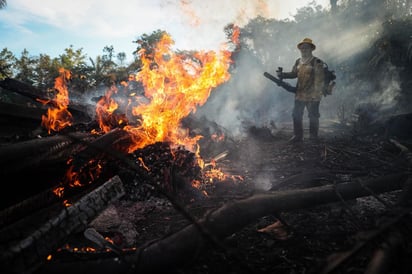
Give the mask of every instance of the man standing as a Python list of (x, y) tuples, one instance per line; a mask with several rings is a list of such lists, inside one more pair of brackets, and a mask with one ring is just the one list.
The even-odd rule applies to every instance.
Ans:
[(320, 115), (319, 110), (320, 102), (323, 95), (324, 87), (324, 80), (325, 76), (324, 71), (324, 64), (322, 60), (312, 55), (312, 51), (317, 48), (310, 38), (304, 38), (297, 46), (301, 53), (301, 57), (297, 59), (290, 73), (288, 72), (277, 71), (277, 76), (281, 79), (290, 79), (297, 78), (297, 82), (294, 105), (292, 117), (293, 117), (293, 127), (294, 135), (290, 141), (294, 143), (303, 141), (303, 115), (305, 106), (308, 112), (310, 140), (315, 140), (318, 138), (319, 122)]

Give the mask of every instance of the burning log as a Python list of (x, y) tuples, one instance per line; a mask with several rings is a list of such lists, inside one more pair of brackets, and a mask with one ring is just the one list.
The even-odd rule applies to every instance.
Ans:
[[(4, 88), (4, 90), (17, 93), (26, 97), (32, 100), (37, 103), (39, 103), (39, 100), (48, 101), (46, 93), (32, 86), (20, 81), (9, 78), (0, 81), (0, 87)], [(77, 121), (83, 120), (84, 121), (90, 121), (90, 116), (85, 109), (86, 109), (84, 105), (76, 104), (72, 102), (68, 107), (70, 112), (76, 116)], [(51, 100), (49, 104), (53, 104), (53, 100)]]
[[(91, 159), (96, 159), (100, 157), (106, 156), (110, 156), (114, 154), (120, 158), (125, 158), (121, 156), (123, 156), (127, 153), (128, 143), (130, 142), (130, 138), (128, 133), (121, 129), (117, 128), (109, 132), (94, 140), (93, 142), (87, 143), (87, 146), (82, 150), (75, 154), (74, 161), (75, 169), (79, 168), (89, 161)], [(122, 152), (124, 154), (118, 154)], [(72, 137), (77, 139), (75, 136)]]
[(224, 238), (261, 217), (282, 211), (312, 207), (341, 201), (341, 198), (350, 199), (371, 195), (371, 191), (377, 194), (401, 189), (408, 176), (405, 172), (375, 179), (362, 183), (357, 182), (323, 186), (297, 190), (281, 191), (255, 195), (250, 198), (229, 204), (206, 216), (196, 224), (189, 225), (184, 229), (144, 248), (135, 254), (127, 255), (127, 263), (120, 263), (113, 259), (102, 259), (98, 261), (64, 262), (51, 262), (44, 264), (41, 270), (46, 273), (77, 273), (77, 274), (94, 272), (99, 273), (125, 273), (130, 270), (130, 263), (134, 264), (134, 271), (145, 273), (158, 273), (163, 270), (168, 270), (177, 267), (194, 256), (197, 250), (205, 245), (205, 239), (219, 240)]
[(10, 144), (0, 147), (0, 174), (5, 181), (14, 182), (29, 182), (30, 178), (34, 178), (39, 177), (36, 184), (31, 183), (23, 184), (9, 184), (9, 188), (7, 192), (3, 192), (0, 208), (4, 208), (24, 200), (33, 195), (37, 194), (53, 185), (57, 184), (57, 178), (62, 176), (67, 168), (67, 159), (72, 155), (84, 148), (84, 144), (76, 141), (81, 139), (84, 143), (92, 140), (96, 138), (88, 133), (74, 133), (66, 136), (62, 135), (58, 135)]
[(201, 181), (201, 170), (195, 154), (181, 147), (172, 149), (169, 143), (165, 142), (158, 142), (147, 146), (134, 152), (133, 156), (137, 161), (130, 166), (134, 172), (134, 181), (140, 182), (140, 186), (135, 185), (127, 189), (130, 198), (140, 200), (144, 200), (151, 196), (157, 196), (172, 195), (181, 201), (185, 201), (195, 198), (200, 198), (205, 195), (197, 188), (192, 185), (194, 180)]
[[(88, 133), (73, 133), (66, 135), (56, 135), (44, 138), (35, 139), (16, 143), (1, 147), (0, 148), (0, 174), (4, 175), (5, 174), (19, 171), (25, 168), (33, 165), (37, 167), (44, 161), (48, 162), (55, 161), (67, 160), (68, 154), (72, 154), (84, 147), (84, 144), (77, 141), (88, 142), (96, 138)], [(74, 145), (81, 145), (82, 145), (77, 147)]]
[(115, 176), (102, 185), (67, 207), (60, 205), (56, 208), (47, 210), (47, 212), (40, 212), (31, 216), (27, 220), (23, 220), (11, 226), (3, 228), (0, 233), (1, 237), (0, 258), (0, 269), (2, 273), (28, 273), (33, 271), (41, 265), (52, 252), (63, 245), (70, 234), (81, 231), (86, 229), (89, 222), (97, 216), (107, 205), (123, 196), (124, 192), (122, 182), (118, 176)]

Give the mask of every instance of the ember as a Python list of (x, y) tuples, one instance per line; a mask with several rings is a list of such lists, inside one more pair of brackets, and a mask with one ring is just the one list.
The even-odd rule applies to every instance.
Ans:
[[(170, 36), (164, 34), (151, 54), (144, 51), (139, 52), (142, 62), (142, 68), (138, 75), (138, 80), (143, 84), (145, 100), (136, 100), (132, 103), (131, 98), (127, 104), (119, 100), (119, 87), (112, 85), (96, 103), (94, 121), (87, 124), (80, 124), (76, 121), (77, 113), (72, 113), (68, 84), (72, 77), (71, 72), (63, 68), (59, 69), (59, 76), (55, 79), (54, 98), (46, 99), (40, 97), (36, 99), (47, 107), (47, 114), (41, 116), (41, 125), (48, 133), (47, 139), (51, 140), (61, 135), (64, 139), (56, 139), (56, 149), (39, 147), (33, 161), (40, 166), (54, 160), (47, 160), (53, 152), (59, 151), (59, 162), (65, 162), (67, 172), (60, 178), (47, 184), (45, 192), (37, 193), (42, 190), (33, 188), (36, 193), (27, 192), (28, 200), (3, 214), (2, 223), (12, 228), (16, 219), (26, 212), (35, 212), (42, 207), (52, 206), (57, 197), (59, 206), (73, 211), (84, 206), (86, 200), (78, 200), (78, 196), (91, 191), (96, 191), (94, 202), (98, 203), (97, 209), (108, 202), (106, 189), (119, 187), (113, 199), (123, 196), (125, 188), (129, 200), (144, 201), (152, 197), (166, 196), (186, 203), (205, 198), (208, 194), (204, 184), (211, 184), (210, 177), (225, 179), (222, 170), (217, 177), (216, 163), (213, 159), (213, 171), (203, 172), (204, 165), (200, 155), (199, 140), (205, 137), (183, 126), (181, 122), (206, 102), (212, 90), (230, 78), (229, 69), (231, 62), (231, 52), (227, 50), (194, 53), (192, 56), (174, 53), (171, 48), (174, 43)], [(15, 251), (10, 251), (5, 256), (17, 261), (28, 251), (18, 242)], [(78, 228), (89, 222), (98, 211), (82, 216), (81, 220), (74, 220), (73, 229)], [(43, 231), (42, 225), (50, 227), (49, 223), (43, 224), (44, 220), (39, 219), (40, 226), (29, 225), (30, 229), (26, 232), (28, 237), (39, 229)], [(61, 226), (66, 218), (73, 218), (74, 214), (63, 218), (64, 208), (55, 222), (51, 219), (45, 222), (54, 222), (52, 227)], [(66, 243), (66, 248), (78, 252), (95, 252), (93, 247), (69, 247)], [(22, 148), (22, 154), (32, 156), (36, 143)], [(62, 245), (62, 238), (58, 238), (47, 246), (50, 251)], [(19, 265), (12, 261), (9, 266), (14, 269), (31, 269), (32, 265)], [(81, 137), (69, 132), (78, 129), (90, 132)], [(53, 260), (53, 255), (42, 253), (35, 256), (41, 256), (48, 261)], [(208, 136), (218, 142), (224, 140), (224, 135)], [(41, 242), (46, 235), (41, 234), (34, 244)], [(18, 171), (24, 167), (19, 164), (12, 167)], [(12, 172), (5, 170), (6, 174), (17, 176)], [(42, 168), (38, 169), (32, 171), (41, 173)], [(12, 146), (2, 154), (13, 150)], [(46, 196), (43, 203), (37, 202)], [(98, 201), (104, 199), (103, 204)]]
[[(226, 50), (216, 53), (212, 51), (208, 52), (198, 52), (192, 57), (174, 53), (171, 49), (174, 43), (170, 36), (164, 35), (157, 45), (153, 53), (149, 54), (144, 51), (139, 53), (142, 61), (142, 68), (138, 75), (138, 79), (143, 84), (145, 95), (149, 100), (133, 106), (131, 120), (125, 116), (126, 109), (120, 109), (120, 104), (116, 101), (115, 96), (119, 91), (116, 86), (111, 86), (96, 104), (96, 119), (99, 125), (101, 134), (106, 134), (116, 128), (121, 128), (128, 133), (128, 140), (120, 150), (131, 153), (159, 142), (167, 142), (176, 153), (174, 161), (178, 162), (193, 161), (190, 165), (195, 166), (197, 161), (193, 159), (181, 159), (179, 155), (183, 148), (196, 153), (195, 157), (200, 158), (198, 142), (202, 137), (201, 135), (190, 135), (188, 129), (182, 128), (181, 123), (182, 119), (195, 112), (197, 107), (203, 105), (209, 96), (212, 89), (229, 79), (230, 75), (228, 71), (231, 61), (231, 52)], [(72, 117), (67, 108), (69, 98), (66, 83), (70, 78), (70, 72), (60, 69), (60, 75), (55, 82), (55, 88), (58, 92), (54, 101), (56, 106), (48, 110), (48, 116), (43, 116), (42, 125), (48, 129), (49, 134), (53, 131), (58, 131), (70, 125)], [(76, 167), (77, 159), (69, 159), (66, 177), (59, 185), (55, 193), (63, 194), (62, 186), (82, 186), (97, 180), (105, 163), (98, 162), (96, 158), (87, 157), (86, 163)], [(170, 170), (148, 169), (151, 174), (161, 173), (165, 178), (154, 183), (176, 189), (176, 183), (170, 181)], [(179, 171), (173, 168), (174, 176), (181, 176), (193, 169), (185, 167)], [(148, 157), (140, 157), (138, 164), (146, 167), (151, 164), (146, 162)], [(198, 175), (194, 174), (193, 180), (198, 180)], [(96, 128), (91, 131), (97, 133)], [(215, 178), (216, 171), (213, 175), (209, 172)], [(192, 185), (191, 181), (188, 185)]]

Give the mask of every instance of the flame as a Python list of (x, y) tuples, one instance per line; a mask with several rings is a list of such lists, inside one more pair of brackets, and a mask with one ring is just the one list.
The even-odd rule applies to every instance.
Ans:
[(191, 4), (190, 1), (186, 0), (180, 0), (180, 4), (181, 10), (183, 13), (183, 14), (187, 15), (190, 21), (189, 24), (192, 26), (199, 26), (201, 22), (200, 18), (196, 14), (196, 13), (192, 7), (189, 5)]
[(224, 172), (221, 169), (213, 167), (208, 170), (205, 170), (203, 173), (206, 179), (207, 178), (209, 182), (210, 183), (214, 183), (216, 179), (217, 180), (221, 182), (229, 180), (229, 179), (234, 182), (242, 181), (244, 180), (243, 176), (239, 175), (231, 175)]
[(140, 157), (138, 157), (138, 161), (140, 162), (142, 167), (148, 171), (150, 171), (150, 168), (148, 167), (147, 166), (144, 162), (142, 158)]
[[(73, 253), (84, 254), (97, 253), (97, 252), (101, 253), (103, 252), (110, 253), (113, 251), (107, 248), (99, 249), (89, 246), (80, 247), (74, 246), (69, 245), (71, 244), (66, 243), (66, 244), (56, 250), (57, 252), (61, 252), (65, 251)], [(122, 251), (126, 253), (126, 252), (130, 252), (137, 251), (137, 247), (129, 247), (125, 248), (122, 248)], [(47, 260), (52, 260), (52, 256), (51, 254), (46, 258), (50, 258)]]
[[(96, 179), (98, 178), (102, 170), (102, 166), (101, 166), (100, 162), (95, 159), (91, 159), (87, 164), (83, 166), (78, 170), (74, 170), (74, 165), (71, 165), (66, 172), (65, 183), (71, 187), (80, 187), (91, 183)], [(72, 161), (72, 159), (69, 160)]]
[(97, 102), (96, 109), (96, 120), (98, 121), (100, 129), (105, 133), (109, 132), (111, 130), (115, 127), (121, 126), (126, 123), (126, 119), (124, 115), (117, 115), (115, 112), (119, 107), (118, 103), (111, 97), (119, 91), (115, 85), (112, 85), (106, 92), (104, 96)]
[(239, 27), (234, 25), (233, 27), (232, 38), (231, 36), (232, 43), (236, 45), (236, 46), (240, 45), (240, 29)]
[(212, 135), (211, 133), (211, 140), (215, 142), (220, 142), (225, 140), (225, 136), (222, 132), (221, 134), (217, 133), (213, 133)]
[(62, 197), (64, 193), (64, 187), (60, 186), (59, 186), (57, 187), (53, 190), (53, 193), (58, 197)]
[(67, 87), (67, 81), (71, 79), (71, 72), (60, 67), (59, 72), (59, 76), (55, 80), (54, 88), (58, 91), (55, 98), (53, 101), (47, 100), (38, 100), (44, 104), (52, 103), (52, 107), (47, 110), (47, 116), (42, 114), (42, 121), (41, 125), (47, 129), (49, 134), (53, 131), (59, 131), (66, 127), (71, 125), (72, 115), (68, 110), (69, 100), (69, 95)]
[[(64, 197), (64, 190), (66, 186), (73, 187), (71, 188), (77, 187), (81, 187), (85, 185), (93, 183), (100, 175), (102, 171), (102, 167), (101, 162), (95, 159), (92, 159), (86, 164), (82, 166), (79, 170), (75, 170), (75, 166), (73, 164), (74, 159), (70, 158), (67, 162), (68, 166), (69, 166), (62, 181), (58, 185), (58, 186), (53, 189), (53, 193), (60, 198)], [(64, 199), (63, 204), (67, 207), (71, 206), (70, 202)]]
[(132, 110), (132, 114), (141, 116), (141, 124), (137, 127), (128, 125), (123, 128), (131, 134), (133, 142), (129, 149), (129, 153), (159, 141), (185, 146), (189, 150), (194, 150), (197, 143), (201, 136), (189, 137), (188, 131), (180, 127), (180, 121), (191, 113), (195, 112), (197, 107), (203, 105), (209, 97), (211, 90), (229, 79), (230, 75), (228, 71), (231, 61), (231, 51), (223, 50), (217, 53), (213, 51), (201, 52), (196, 52), (192, 58), (182, 54), (174, 53), (171, 49), (174, 42), (170, 36), (165, 34), (157, 45), (153, 55), (148, 55), (143, 51), (139, 53), (143, 64), (142, 69), (138, 75), (138, 80), (142, 82), (145, 88), (145, 95), (150, 99), (149, 103), (136, 106)]
[[(203, 137), (201, 135), (191, 136), (188, 129), (182, 128), (180, 124), (182, 119), (195, 112), (197, 107), (202, 106), (207, 100), (212, 90), (221, 84), (230, 79), (229, 69), (232, 62), (231, 58), (232, 52), (228, 50), (191, 52), (190, 54), (176, 53), (171, 49), (175, 41), (166, 33), (160, 40), (151, 54), (144, 51), (139, 52), (142, 63), (142, 68), (136, 76), (136, 80), (142, 83), (147, 101), (135, 104), (128, 104), (136, 121), (131, 121), (122, 109), (118, 110), (121, 104), (113, 98), (119, 91), (115, 85), (110, 87), (96, 105), (96, 118), (101, 132), (106, 133), (117, 127), (121, 127), (129, 133), (131, 141), (129, 147), (125, 148), (129, 153), (157, 142), (167, 142), (176, 147), (184, 147), (191, 151), (196, 151), (196, 155), (199, 160), (199, 164), (204, 165), (200, 157), (200, 149), (197, 142)], [(49, 111), (49, 119), (44, 118), (44, 124), (50, 125), (52, 130), (58, 130), (70, 124), (69, 119), (56, 119), (60, 118), (71, 118), (71, 114), (66, 110), (69, 102), (66, 82), (70, 77), (70, 73), (62, 68), (59, 75), (54, 84), (59, 92), (56, 99), (57, 107), (55, 116)], [(62, 198), (64, 191), (62, 186), (78, 187), (94, 181), (101, 174), (101, 166), (97, 160), (92, 160), (83, 168), (75, 171), (73, 166), (68, 168), (65, 178), (55, 190), (55, 194)], [(140, 163), (144, 168), (149, 169), (140, 158)], [(94, 129), (91, 133), (98, 133)], [(68, 165), (72, 164), (70, 159)], [(216, 137), (218, 139), (225, 136)]]

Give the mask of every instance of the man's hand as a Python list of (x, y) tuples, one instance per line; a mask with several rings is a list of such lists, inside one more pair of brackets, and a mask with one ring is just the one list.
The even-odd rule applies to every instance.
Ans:
[(276, 70), (277, 77), (281, 80), (283, 79), (283, 68), (282, 67), (278, 67), (278, 70)]

